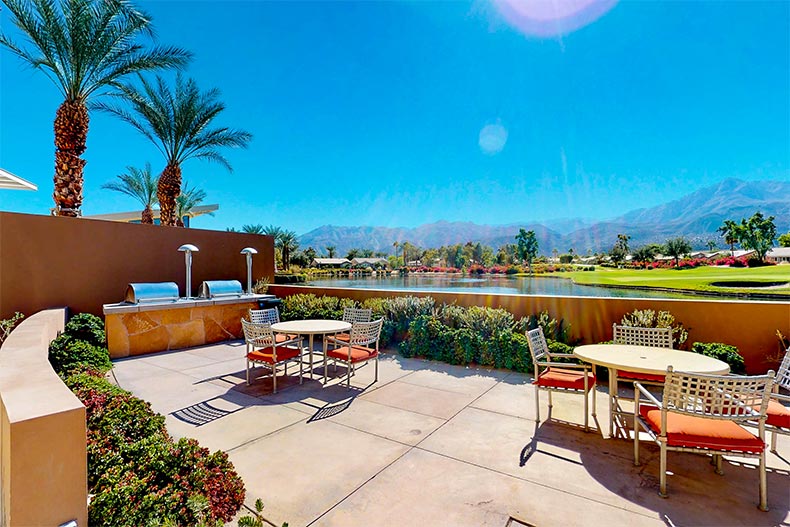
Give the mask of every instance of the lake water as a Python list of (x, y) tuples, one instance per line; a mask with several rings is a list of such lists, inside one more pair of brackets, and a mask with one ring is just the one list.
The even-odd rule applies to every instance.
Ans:
[(473, 277), (458, 275), (411, 274), (404, 276), (363, 277), (347, 278), (331, 278), (312, 281), (306, 284), (312, 286), (393, 290), (398, 291), (420, 290), (425, 291), (441, 291), (482, 293), (517, 294), (551, 296), (584, 296), (646, 298), (706, 298), (699, 295), (631, 289), (626, 289), (578, 285), (567, 279), (552, 277), (524, 277), (490, 276)]

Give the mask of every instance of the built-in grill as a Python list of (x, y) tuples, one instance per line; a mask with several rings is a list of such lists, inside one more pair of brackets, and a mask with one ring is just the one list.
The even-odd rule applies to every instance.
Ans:
[(213, 281), (206, 281), (202, 282), (199, 294), (201, 298), (208, 298), (229, 297), (233, 296), (240, 297), (243, 293), (242, 286), (240, 282), (236, 280), (215, 280)]
[(135, 304), (149, 302), (158, 302), (177, 301), (179, 297), (178, 285), (174, 282), (162, 282), (158, 283), (130, 283), (127, 288), (125, 296), (125, 302)]

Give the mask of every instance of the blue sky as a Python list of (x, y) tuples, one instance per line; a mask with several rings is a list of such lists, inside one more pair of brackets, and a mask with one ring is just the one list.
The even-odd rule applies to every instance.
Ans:
[[(275, 224), (302, 234), (323, 224), (413, 226), (440, 220), (503, 224), (568, 217), (605, 218), (672, 200), (730, 176), (748, 180), (790, 178), (790, 2), (606, 1), (598, 20), (548, 20), (539, 32), (502, 12), (511, 0), (467, 2), (267, 2), (149, 1), (137, 3), (152, 15), (160, 42), (190, 49), (196, 55), (187, 72), (204, 89), (218, 86), (228, 107), (217, 123), (250, 131), (255, 136), (249, 149), (226, 151), (235, 172), (207, 162), (190, 161), (183, 167), (184, 178), (208, 192), (207, 202), (221, 205), (217, 215), (195, 219), (194, 227), (218, 229), (250, 223)], [(0, 210), (45, 214), (52, 207), (53, 117), (61, 96), (49, 80), (4, 51), (0, 53), (0, 166), (39, 185), (39, 192), (0, 192)], [(158, 173), (164, 167), (160, 154), (130, 127), (107, 115), (91, 114), (83, 210), (85, 215), (134, 210), (135, 201), (98, 188), (130, 165), (141, 166), (149, 160)], [(3, 31), (16, 35), (4, 9), (0, 14)]]

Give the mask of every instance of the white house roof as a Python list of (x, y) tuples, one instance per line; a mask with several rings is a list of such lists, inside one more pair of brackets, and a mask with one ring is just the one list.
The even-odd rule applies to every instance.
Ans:
[(387, 259), (378, 257), (374, 257), (372, 258), (354, 258), (351, 262), (355, 264), (369, 264), (374, 265), (378, 263), (387, 263), (388, 261)]
[(344, 264), (351, 263), (348, 259), (344, 258), (314, 258), (314, 262), (319, 265), (340, 265)]
[(790, 257), (790, 247), (775, 247), (771, 249), (766, 253), (766, 257), (774, 257), (772, 258), (781, 257)]
[(0, 169), (0, 189), (29, 190), (37, 191), (38, 190), (36, 185), (21, 178), (1, 168)]

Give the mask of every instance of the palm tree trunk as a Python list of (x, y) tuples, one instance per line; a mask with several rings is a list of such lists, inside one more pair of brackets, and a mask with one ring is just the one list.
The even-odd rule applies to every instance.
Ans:
[(59, 106), (54, 123), (54, 131), (56, 151), (55, 160), (54, 190), (53, 197), (56, 207), (56, 215), (75, 217), (81, 215), (81, 207), (83, 196), (83, 174), (86, 161), (79, 157), (86, 151), (86, 140), (89, 124), (89, 116), (85, 104), (81, 101), (72, 101), (66, 100)]
[(157, 196), (160, 206), (160, 218), (161, 225), (177, 226), (176, 199), (181, 193), (181, 169), (179, 165), (174, 165), (168, 164), (165, 168), (160, 176), (157, 191)]
[(153, 217), (153, 212), (150, 206), (146, 205), (145, 209), (142, 211), (141, 218), (141, 224), (154, 224)]

